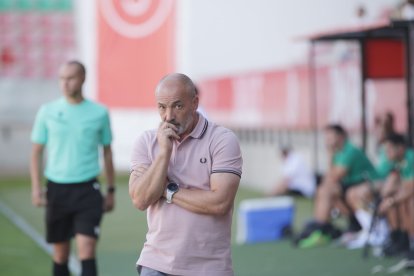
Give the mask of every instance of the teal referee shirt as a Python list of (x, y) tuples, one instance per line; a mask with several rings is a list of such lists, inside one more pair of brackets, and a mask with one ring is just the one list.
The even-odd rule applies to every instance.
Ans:
[(59, 99), (42, 106), (37, 114), (34, 125), (32, 130), (31, 139), (33, 143), (45, 145), (47, 152), (47, 159), (45, 173), (45, 177), (52, 181), (60, 183), (69, 183), (86, 181), (100, 174), (99, 155), (99, 145), (110, 145), (112, 138), (109, 116), (107, 109), (103, 106), (86, 99), (78, 104), (71, 104), (64, 98)]

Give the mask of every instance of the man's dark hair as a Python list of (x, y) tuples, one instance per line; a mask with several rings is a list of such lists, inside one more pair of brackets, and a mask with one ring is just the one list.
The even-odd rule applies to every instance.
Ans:
[(347, 133), (346, 131), (341, 125), (337, 124), (330, 124), (325, 127), (325, 130), (334, 131), (335, 133), (340, 135), (344, 137), (347, 137)]
[(80, 62), (76, 60), (71, 60), (66, 63), (68, 65), (74, 65), (78, 66), (80, 73), (84, 76), (86, 76), (86, 69), (84, 65)]
[(404, 135), (397, 133), (392, 133), (386, 137), (385, 142), (388, 142), (392, 144), (392, 145), (399, 146), (406, 146), (406, 140), (404, 136)]

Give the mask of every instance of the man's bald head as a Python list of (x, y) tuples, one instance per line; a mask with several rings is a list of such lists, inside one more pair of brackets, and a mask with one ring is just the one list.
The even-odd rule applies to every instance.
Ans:
[(180, 86), (185, 88), (186, 93), (192, 98), (197, 95), (196, 90), (196, 88), (193, 82), (187, 75), (180, 73), (173, 73), (167, 75), (160, 80), (155, 91), (156, 95), (166, 86)]
[(76, 60), (71, 60), (64, 63), (62, 67), (71, 66), (73, 66), (77, 68), (77, 72), (83, 76), (84, 78), (86, 75), (86, 69), (84, 65), (80, 62)]

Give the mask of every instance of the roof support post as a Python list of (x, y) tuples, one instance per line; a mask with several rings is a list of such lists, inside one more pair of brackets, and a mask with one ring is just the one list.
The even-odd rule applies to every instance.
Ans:
[(360, 51), (361, 73), (361, 128), (361, 134), (362, 148), (365, 152), (367, 149), (367, 136), (368, 132), (367, 125), (367, 121), (366, 100), (366, 77), (367, 79), (366, 70), (366, 58), (365, 45), (365, 41), (364, 39), (360, 39), (359, 41), (358, 39)]
[(407, 34), (405, 46), (405, 50), (406, 58), (405, 57), (406, 65), (405, 63), (406, 70), (406, 74), (407, 104), (407, 108), (408, 136), (408, 140), (409, 146), (413, 146), (414, 140), (413, 142), (414, 136), (413, 138), (414, 132), (414, 112), (413, 108), (414, 94), (414, 67), (412, 66), (414, 61), (413, 58), (414, 57), (411, 49), (414, 45), (414, 21), (409, 21), (407, 27)]

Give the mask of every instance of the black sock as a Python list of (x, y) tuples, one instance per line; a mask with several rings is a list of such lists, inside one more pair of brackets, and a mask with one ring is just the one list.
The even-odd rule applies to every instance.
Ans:
[(67, 263), (61, 264), (59, 264), (55, 262), (53, 262), (53, 276), (67, 276), (71, 275), (69, 273), (68, 265)]
[(362, 228), (360, 224), (353, 213), (349, 216), (348, 223), (348, 227), (347, 231), (350, 232), (357, 232), (361, 230)]
[(399, 236), (400, 241), (401, 241), (408, 244), (409, 242), (409, 236), (407, 232), (405, 231), (400, 231), (400, 238)]
[(413, 253), (414, 251), (414, 236), (410, 236), (409, 238), (410, 242), (410, 249)]
[(89, 259), (87, 260), (82, 260), (81, 263), (82, 271), (81, 276), (96, 276), (97, 274), (96, 262), (95, 259)]
[(390, 233), (390, 237), (392, 242), (397, 242), (400, 238), (401, 234), (400, 230), (396, 229), (398, 230), (392, 230)]
[(325, 223), (320, 224), (320, 228), (319, 229), (323, 234), (327, 235), (334, 229), (333, 225), (329, 222)]

